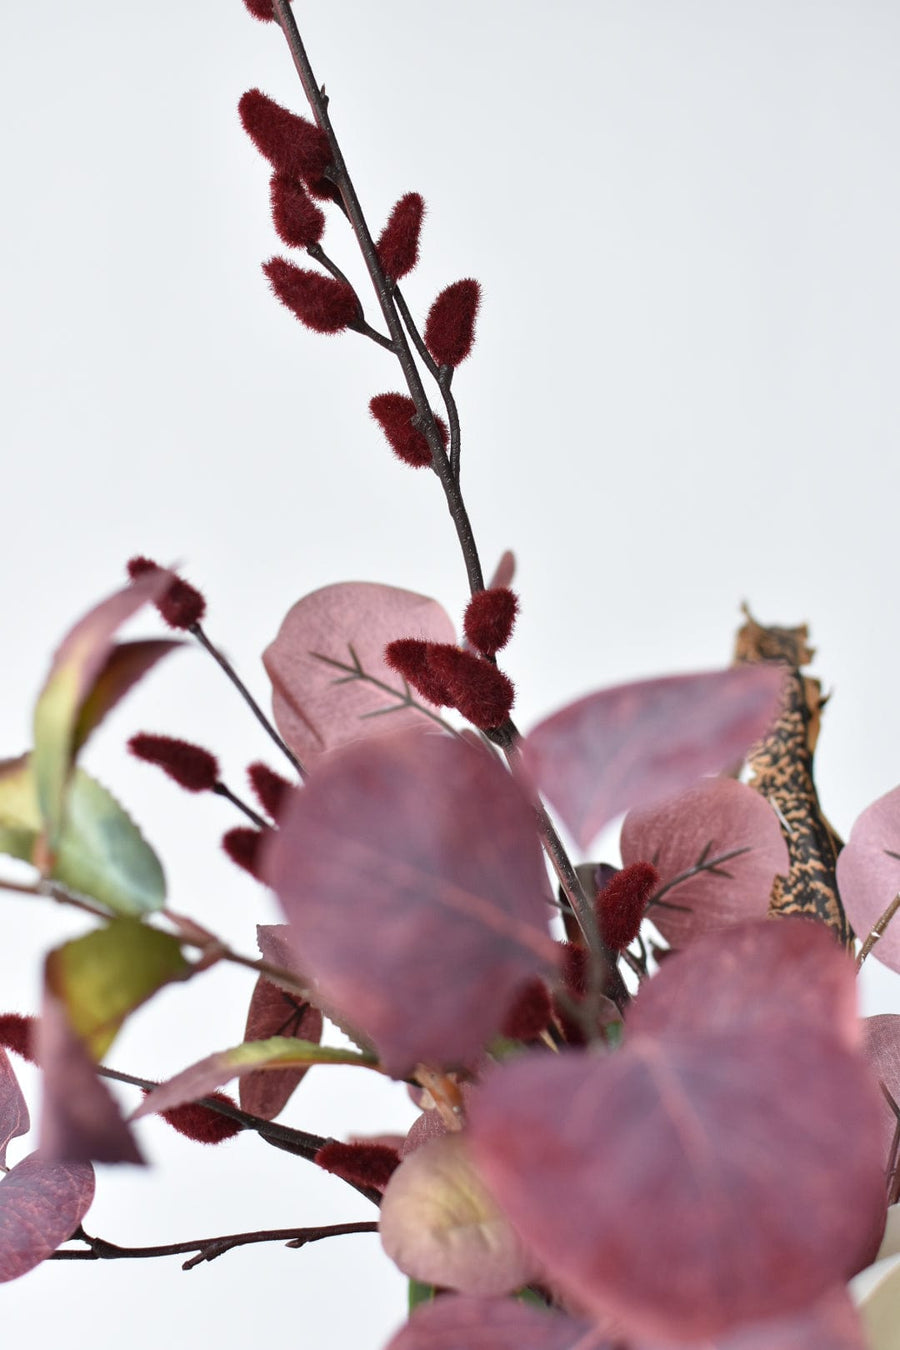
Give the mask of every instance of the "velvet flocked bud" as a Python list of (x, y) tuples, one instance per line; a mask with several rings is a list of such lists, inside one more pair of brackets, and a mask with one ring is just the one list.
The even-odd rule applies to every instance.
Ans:
[(254, 762), (248, 768), (247, 773), (252, 788), (261, 806), (273, 820), (277, 820), (286, 798), (291, 789), (290, 783), (262, 762)]
[[(190, 1102), (157, 1113), (175, 1130), (193, 1141), (208, 1144), (218, 1144), (242, 1132), (243, 1126), (237, 1121), (198, 1102)], [(209, 1094), (209, 1098), (233, 1107), (237, 1104), (226, 1094), (217, 1091)]]
[(647, 862), (636, 862), (618, 871), (599, 892), (596, 898), (596, 911), (601, 938), (612, 951), (621, 951), (628, 947), (638, 935), (648, 902), (661, 882), (656, 867)]
[(316, 332), (327, 334), (336, 333), (357, 324), (360, 318), (359, 303), (354, 291), (348, 284), (309, 270), (299, 268), (285, 259), (276, 257), (263, 264), (263, 269), (277, 298), (306, 326)]
[(261, 21), (268, 22), (275, 21), (275, 16), (272, 4), (272, 0), (244, 0), (244, 4), (251, 15), (255, 18)]
[(489, 730), (500, 726), (509, 716), (514, 700), (514, 687), (510, 679), (489, 662), (449, 644), (427, 644), (426, 659), (428, 669), (447, 690), (450, 703), (469, 721), (480, 730)]
[[(430, 466), (433, 462), (431, 450), (424, 434), (411, 424), (416, 414), (415, 404), (409, 396), (394, 392), (374, 396), (370, 401), (369, 406), (372, 415), (381, 427), (388, 442), (395, 454), (406, 463), (414, 467)], [(446, 423), (436, 415), (435, 420), (445, 446), (449, 439)]]
[(182, 787), (191, 792), (210, 791), (216, 784), (219, 777), (219, 767), (215, 756), (204, 748), (183, 740), (166, 736), (139, 732), (128, 741), (128, 748), (137, 758), (160, 767), (166, 774)]
[(437, 296), (428, 314), (424, 335), (425, 344), (437, 364), (455, 367), (467, 357), (473, 345), (475, 321), (480, 303), (480, 284), (472, 279), (464, 279), (449, 286)]
[(363, 1142), (347, 1143), (333, 1141), (323, 1146), (315, 1155), (314, 1160), (317, 1165), (349, 1182), (370, 1187), (382, 1192), (401, 1161), (397, 1150), (386, 1145)]
[(390, 280), (397, 281), (410, 272), (416, 265), (419, 255), (419, 240), (424, 209), (424, 199), (417, 193), (409, 193), (402, 197), (394, 206), (387, 223), (376, 245), (379, 258), (383, 269)]
[(325, 228), (325, 216), (312, 200), (303, 185), (296, 179), (286, 174), (275, 172), (270, 179), (270, 197), (273, 221), (278, 234), (284, 243), (295, 248), (306, 249), (320, 241)]
[(473, 595), (467, 607), (464, 618), (464, 631), (471, 645), (485, 655), (492, 656), (507, 644), (512, 632), (518, 608), (518, 600), (514, 592), (504, 586), (480, 591)]
[(261, 881), (261, 864), (262, 846), (272, 831), (241, 826), (233, 828), (226, 832), (222, 839), (222, 847), (232, 861), (256, 879)]
[(238, 109), (242, 125), (258, 150), (277, 171), (302, 180), (313, 195), (323, 197), (331, 196), (332, 186), (324, 176), (331, 163), (331, 153), (325, 133), (313, 123), (289, 111), (257, 89), (251, 89), (240, 98)]
[(37, 1028), (37, 1018), (16, 1013), (0, 1014), (0, 1046), (15, 1053), (29, 1062), (36, 1063), (35, 1047)]
[(534, 1041), (548, 1026), (553, 1011), (549, 992), (543, 981), (538, 977), (533, 977), (521, 987), (505, 1015), (501, 1028), (501, 1035), (510, 1039), (525, 1042)]
[[(188, 630), (201, 621), (206, 611), (206, 601), (201, 592), (181, 578), (175, 578), (162, 597), (155, 601), (156, 608), (166, 623), (171, 627), (178, 630)], [(146, 557), (138, 556), (130, 559), (127, 564), (128, 573), (132, 581), (143, 575), (161, 570), (158, 564)]]
[(415, 638), (394, 640), (385, 647), (385, 662), (429, 702), (438, 707), (446, 706), (452, 701), (446, 686), (431, 670), (428, 660), (428, 642)]

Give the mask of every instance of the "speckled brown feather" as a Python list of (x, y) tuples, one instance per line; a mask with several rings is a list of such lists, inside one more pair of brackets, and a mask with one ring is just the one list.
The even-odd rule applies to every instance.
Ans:
[(801, 673), (814, 654), (808, 643), (807, 625), (792, 628), (764, 627), (756, 622), (744, 607), (747, 620), (736, 636), (734, 663), (777, 662), (785, 666), (786, 679), (781, 712), (770, 733), (751, 749), (747, 762), (753, 773), (750, 785), (768, 799), (779, 816), (789, 853), (790, 865), (788, 877), (775, 879), (770, 904), (771, 915), (808, 915), (827, 924), (844, 947), (852, 946), (853, 936), (838, 894), (834, 865), (842, 843), (822, 814), (813, 775), (813, 761), (824, 700), (819, 682)]

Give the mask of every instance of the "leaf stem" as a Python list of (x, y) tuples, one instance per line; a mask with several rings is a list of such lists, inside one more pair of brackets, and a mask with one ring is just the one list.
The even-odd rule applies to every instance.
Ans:
[(900, 892), (893, 899), (870, 932), (862, 946), (856, 961), (857, 971), (861, 968), (863, 963), (883, 934), (900, 907)]
[(88, 1244), (85, 1250), (58, 1249), (49, 1259), (68, 1260), (97, 1260), (142, 1259), (190, 1253), (197, 1253), (191, 1259), (183, 1263), (182, 1269), (189, 1270), (202, 1263), (212, 1261), (226, 1252), (240, 1246), (273, 1241), (284, 1241), (288, 1247), (298, 1248), (329, 1237), (378, 1231), (378, 1223), (370, 1220), (323, 1226), (287, 1229), (261, 1230), (145, 1247), (123, 1246), (89, 1234), (80, 1226), (69, 1240)]

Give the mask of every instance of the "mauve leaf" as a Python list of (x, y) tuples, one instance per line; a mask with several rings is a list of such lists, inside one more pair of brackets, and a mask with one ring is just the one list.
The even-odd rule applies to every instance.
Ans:
[(516, 561), (514, 553), (507, 549), (501, 556), (490, 580), (487, 584), (487, 589), (491, 589), (511, 586), (514, 577), (516, 566)]
[(290, 939), (290, 924), (266, 924), (257, 926), (257, 941), (262, 958), (271, 965), (287, 971), (300, 981), (306, 979), (299, 967), (295, 950)]
[(383, 1194), (379, 1223), (382, 1246), (387, 1254), (407, 1276), (476, 1296), (494, 1296), (508, 1293), (528, 1283), (537, 1273), (534, 1262), (472, 1166), (463, 1137), (457, 1133), (433, 1140), (407, 1156), (393, 1174)]
[(267, 1040), (248, 1042), (207, 1056), (153, 1089), (132, 1116), (134, 1120), (201, 1098), (232, 1079), (256, 1070), (306, 1066), (319, 1063), (376, 1067), (374, 1057), (359, 1052), (321, 1045), (288, 1037), (272, 1037)]
[(62, 1163), (50, 1161), (34, 1152), (24, 1159), (0, 1181), (0, 1282), (7, 1282), (20, 1277), (49, 1257), (76, 1229), (91, 1205), (95, 1188), (93, 1167), (85, 1163)]
[(546, 1268), (547, 1276), (587, 1309), (620, 1317), (624, 1333), (664, 1340), (702, 1340), (734, 1331), (745, 1323), (799, 1312), (870, 1260), (883, 1225), (884, 1197), (877, 1090), (861, 1057), (803, 1025), (685, 1036), (633, 1035), (615, 1055), (527, 1055), (495, 1072), (472, 1101), (469, 1145), (480, 1172), (526, 1243)]
[(584, 1340), (584, 1350), (609, 1350), (605, 1343), (584, 1339), (589, 1331), (587, 1326), (559, 1313), (541, 1310), (532, 1305), (512, 1299), (475, 1297), (449, 1294), (419, 1306), (408, 1322), (390, 1341), (385, 1350), (578, 1350)]
[[(851, 1300), (844, 1287), (833, 1290), (813, 1307), (787, 1317), (757, 1322), (733, 1332), (703, 1343), (703, 1350), (869, 1350), (862, 1324)], [(642, 1341), (632, 1345), (631, 1350), (680, 1350), (668, 1343)]]
[(36, 703), (34, 715), (34, 770), (41, 813), (51, 850), (56, 847), (64, 813), (65, 789), (80, 742), (133, 681), (124, 682), (121, 671), (104, 684), (108, 701), (104, 708), (101, 696), (85, 713), (85, 722), (80, 724), (81, 714), (110, 657), (115, 631), (141, 606), (164, 592), (172, 580), (171, 574), (161, 569), (141, 577), (95, 606), (69, 631), (55, 654), (47, 680)]
[(831, 1035), (851, 1051), (862, 1047), (862, 1025), (857, 1015), (856, 969), (854, 961), (836, 941), (826, 926), (807, 917), (791, 917), (775, 920), (759, 920), (704, 935), (686, 949), (667, 957), (657, 974), (642, 985), (626, 1016), (626, 1035), (643, 1034), (771, 1031), (802, 1026)]
[[(370, 583), (340, 583), (317, 590), (294, 605), (284, 620), (275, 641), (266, 649), (262, 659), (272, 682), (274, 719), (285, 741), (305, 764), (323, 752), (355, 740), (393, 732), (412, 726), (426, 728), (434, 724), (421, 712), (401, 705), (405, 692), (401, 678), (384, 663), (384, 647), (394, 639), (410, 637), (441, 643), (456, 642), (452, 620), (435, 600), (404, 590)], [(355, 654), (365, 673), (388, 686), (392, 694), (352, 675)]]
[(183, 645), (179, 640), (165, 639), (149, 639), (120, 643), (113, 647), (81, 706), (73, 735), (73, 754), (77, 754), (90, 735), (110, 711), (136, 683), (140, 681), (162, 658)]
[(129, 918), (119, 918), (63, 945), (48, 955), (46, 963), (47, 988), (65, 1006), (69, 1023), (95, 1060), (102, 1059), (127, 1016), (167, 983), (186, 979), (193, 971), (175, 937)]
[[(881, 1014), (865, 1018), (862, 1023), (866, 1055), (877, 1079), (887, 1089), (900, 1109), (900, 1014)], [(886, 1099), (882, 1098), (882, 1122), (883, 1160), (886, 1168), (890, 1159), (895, 1132), (898, 1127), (898, 1119)]]
[(95, 1065), (82, 1041), (69, 1024), (64, 1005), (45, 988), (42, 1016), (38, 1036), (38, 1058), (43, 1071), (43, 1096), (40, 1132), (40, 1153), (50, 1161), (83, 1163), (92, 1162), (144, 1164), (143, 1158), (115, 1100), (97, 1074)]
[[(321, 1011), (260, 976), (254, 989), (249, 1008), (244, 1037), (245, 1041), (264, 1040), (272, 1036), (293, 1037), (312, 1043), (321, 1042), (323, 1019)], [(239, 1097), (242, 1110), (272, 1121), (283, 1109), (295, 1089), (308, 1071), (308, 1065), (300, 1068), (280, 1071), (252, 1072), (240, 1078)]]
[(0, 1168), (7, 1168), (7, 1147), (11, 1140), (26, 1133), (30, 1127), (30, 1119), (25, 1099), (5, 1049), (0, 1048)]
[[(847, 842), (838, 857), (836, 873), (840, 895), (849, 921), (861, 939), (865, 939), (900, 890), (900, 786), (876, 800), (856, 819)], [(872, 955), (891, 969), (900, 972), (900, 921), (895, 917), (873, 949)]]
[[(143, 838), (140, 831), (112, 794), (82, 769), (76, 767), (65, 790), (65, 812), (52, 865), (43, 869), (46, 876), (74, 892), (91, 897), (116, 914), (141, 915), (161, 908), (165, 900), (165, 877), (157, 856)], [(42, 826), (33, 768), (33, 756), (27, 755), (0, 763), (0, 851), (35, 864)]]
[(660, 875), (662, 904), (652, 903), (648, 916), (673, 948), (682, 947), (700, 934), (742, 920), (766, 918), (774, 876), (788, 874), (789, 856), (778, 819), (768, 802), (750, 787), (732, 779), (714, 778), (653, 807), (629, 812), (622, 825), (621, 848), (623, 866), (642, 861), (652, 862)]
[(402, 1077), (420, 1060), (437, 1065), (470, 1061), (499, 1027), (514, 992), (529, 975), (549, 973), (559, 950), (547, 934), (546, 878), (530, 804), (494, 756), (457, 738), (406, 733), (350, 746), (323, 762), (287, 805), (263, 866), (289, 920), (297, 952), (319, 991), (328, 1016), (332, 1006), (373, 1041), (388, 1072)]
[(755, 665), (632, 683), (591, 694), (544, 720), (526, 737), (523, 747), (526, 765), (539, 790), (547, 796), (580, 846), (586, 849), (603, 826), (620, 812), (674, 795), (708, 773), (717, 772), (741, 760), (749, 746), (765, 732), (777, 716), (783, 674), (776, 666)]

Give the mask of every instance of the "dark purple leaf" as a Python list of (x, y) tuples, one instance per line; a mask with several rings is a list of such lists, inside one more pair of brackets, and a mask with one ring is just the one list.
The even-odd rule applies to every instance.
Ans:
[(90, 1207), (94, 1194), (94, 1172), (90, 1164), (52, 1162), (33, 1152), (0, 1180), (0, 1282), (8, 1282), (21, 1276), (42, 1262), (73, 1233)]
[(40, 1150), (43, 1157), (52, 1162), (73, 1163), (99, 1162), (143, 1164), (143, 1159), (115, 1100), (97, 1074), (95, 1065), (83, 1043), (70, 1027), (62, 1003), (45, 991), (42, 1016), (38, 1034), (38, 1058), (43, 1070), (43, 1099), (40, 1132)]
[(594, 693), (566, 707), (539, 724), (524, 741), (525, 764), (537, 786), (550, 800), (581, 847), (586, 849), (605, 823), (620, 813), (673, 795), (708, 773), (717, 772), (741, 760), (749, 746), (763, 734), (777, 715), (783, 674), (775, 667), (758, 665), (637, 682)]
[[(256, 983), (249, 1008), (244, 1037), (244, 1041), (263, 1040), (273, 1036), (292, 1036), (317, 1044), (321, 1039), (324, 1018), (319, 1010), (260, 976)], [(242, 1110), (272, 1121), (283, 1109), (295, 1089), (308, 1071), (309, 1066), (296, 1069), (251, 1072), (240, 1078), (239, 1097)]]
[[(433, 724), (422, 712), (402, 705), (405, 694), (402, 680), (384, 662), (384, 647), (395, 639), (413, 637), (440, 643), (454, 643), (456, 634), (449, 616), (436, 601), (402, 589), (368, 583), (343, 583), (322, 588), (300, 600), (288, 613), (274, 642), (264, 651), (263, 660), (273, 686), (274, 717), (281, 734), (294, 752), (307, 763), (323, 752), (355, 740), (386, 734), (413, 726), (425, 728)], [(365, 673), (387, 686), (387, 691), (354, 676), (354, 654)]]
[[(900, 890), (900, 786), (875, 801), (859, 816), (837, 861), (837, 879), (841, 898), (849, 921), (859, 937), (864, 941)], [(891, 969), (900, 972), (900, 919), (895, 917), (873, 949), (873, 955)]]
[(109, 653), (80, 709), (74, 732), (73, 749), (77, 752), (93, 731), (125, 694), (150, 671), (157, 662), (183, 644), (177, 639), (149, 639), (120, 643), (114, 646)]
[(316, 984), (327, 1012), (333, 1008), (374, 1042), (388, 1071), (403, 1076), (420, 1060), (438, 1065), (469, 1061), (500, 1025), (513, 994), (529, 975), (551, 971), (558, 949), (547, 934), (546, 880), (531, 807), (508, 773), (489, 753), (453, 737), (402, 733), (394, 737), (359, 743), (324, 761), (287, 806), (266, 861), (266, 873), (289, 919), (298, 958)]
[[(862, 1023), (866, 1054), (876, 1077), (900, 1109), (900, 1014), (881, 1014), (864, 1019)], [(898, 1127), (898, 1117), (891, 1108), (886, 1098), (882, 1098), (882, 1122), (883, 1158), (886, 1167), (891, 1154), (895, 1132)]]
[(469, 1159), (464, 1137), (456, 1132), (430, 1142), (405, 1157), (385, 1188), (380, 1212), (379, 1229), (384, 1251), (405, 1274), (423, 1283), (445, 1287), (476, 1296), (504, 1295), (526, 1285), (538, 1272), (533, 1258), (526, 1250), (492, 1196), (488, 1193)]
[(620, 835), (623, 866), (642, 861), (654, 863), (662, 882), (656, 893), (664, 904), (652, 903), (648, 916), (672, 947), (681, 948), (701, 933), (746, 919), (766, 918), (774, 877), (789, 870), (788, 852), (777, 817), (768, 802), (750, 787), (732, 779), (714, 778), (651, 808), (632, 811), (626, 816)]
[(7, 1168), (6, 1152), (9, 1143), (13, 1138), (26, 1134), (31, 1125), (26, 1102), (5, 1049), (0, 1048), (0, 1168)]
[(797, 1313), (858, 1270), (870, 1257), (884, 1223), (878, 1092), (861, 1057), (803, 1025), (662, 1038), (634, 1034), (618, 1052), (605, 1058), (574, 1052), (556, 1057), (529, 1055), (495, 1072), (472, 1103), (470, 1132), (472, 1154), (487, 1184), (548, 1273), (580, 1306), (621, 1319), (625, 1333), (665, 1340), (701, 1340), (733, 1331), (746, 1322)]
[[(409, 1321), (390, 1341), (385, 1350), (578, 1350), (589, 1329), (587, 1325), (560, 1314), (542, 1310), (514, 1299), (469, 1297), (451, 1294), (442, 1296), (416, 1310)], [(584, 1343), (584, 1350), (609, 1350), (606, 1346), (592, 1339)]]
[(658, 973), (642, 986), (626, 1017), (627, 1034), (696, 1033), (791, 1029), (804, 1025), (835, 1037), (849, 1049), (860, 1048), (863, 1029), (857, 1015), (855, 964), (824, 925), (810, 918), (792, 917), (736, 925), (701, 937), (688, 948), (666, 958)]

